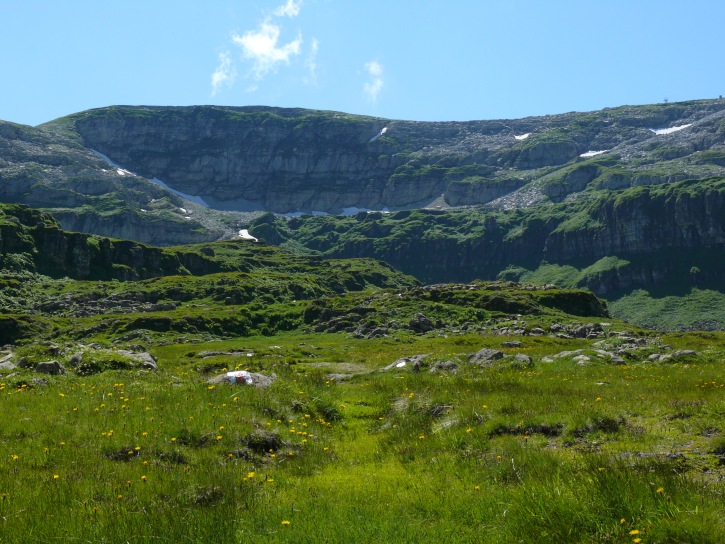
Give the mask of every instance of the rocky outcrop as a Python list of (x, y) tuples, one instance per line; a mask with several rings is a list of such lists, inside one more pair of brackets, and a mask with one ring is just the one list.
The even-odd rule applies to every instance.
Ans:
[(594, 209), (589, 212), (590, 219), (587, 225), (561, 225), (548, 236), (544, 253), (545, 258), (552, 258), (558, 261), (579, 258), (598, 258), (608, 255), (635, 253), (651, 253), (658, 250), (676, 248), (716, 247), (725, 245), (725, 180), (717, 180), (706, 186), (694, 181), (669, 186), (663, 190), (652, 190), (646, 187), (630, 191), (612, 199), (602, 199)]
[(38, 362), (34, 368), (36, 372), (52, 375), (62, 375), (67, 373), (67, 371), (58, 361), (55, 360), (51, 361)]
[(505, 195), (511, 193), (524, 186), (529, 181), (525, 178), (516, 178), (488, 179), (479, 177), (465, 179), (460, 181), (453, 181), (449, 184), (445, 194), (445, 200), (452, 206), (485, 204)]

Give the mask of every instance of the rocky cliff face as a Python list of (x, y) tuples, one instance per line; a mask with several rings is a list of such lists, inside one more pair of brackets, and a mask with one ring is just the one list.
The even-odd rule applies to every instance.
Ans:
[(371, 256), (387, 261), (399, 269), (427, 282), (464, 281), (505, 277), (507, 269), (534, 270), (543, 264), (591, 269), (582, 275), (581, 284), (602, 295), (628, 288), (663, 284), (687, 276), (692, 265), (702, 268), (702, 276), (723, 283), (718, 277), (725, 267), (725, 178), (692, 180), (657, 186), (634, 187), (617, 193), (595, 191), (586, 199), (505, 213), (480, 210), (450, 211), (418, 210), (387, 214), (363, 213), (347, 218), (333, 216), (287, 220), (266, 216), (255, 221), (250, 229), (256, 236), (279, 243), (290, 240), (329, 255), (351, 257)]
[(168, 274), (188, 274), (177, 255), (158, 248), (147, 246), (133, 241), (115, 240), (79, 233), (63, 231), (57, 221), (51, 216), (20, 205), (0, 205), (0, 264), (8, 254), (26, 254), (32, 259), (33, 265), (39, 273), (57, 277), (67, 276), (76, 279), (117, 279), (121, 280), (138, 279)]
[(225, 218), (188, 201), (171, 191), (129, 171), (112, 165), (82, 145), (75, 134), (30, 127), (0, 121), (0, 202), (24, 204), (52, 212), (66, 230), (93, 233), (162, 245), (207, 241), (234, 236), (234, 231), (227, 223)]
[(664, 249), (712, 247), (725, 246), (725, 180), (713, 180), (705, 189), (696, 180), (667, 186), (660, 190), (643, 187), (597, 203), (588, 213), (589, 217), (587, 225), (561, 225), (548, 236), (543, 256), (563, 261), (579, 258), (599, 258), (608, 255), (649, 253)]
[[(595, 182), (602, 188), (633, 186), (645, 179), (659, 181), (672, 176), (699, 177), (725, 174), (725, 160), (717, 161), (721, 149), (725, 149), (725, 101), (714, 100), (674, 104), (617, 108), (583, 114), (575, 113), (517, 120), (456, 122), (414, 122), (357, 116), (327, 111), (257, 107), (199, 107), (177, 108), (153, 107), (113, 107), (83, 112), (49, 124), (45, 128), (77, 136), (86, 146), (102, 152), (124, 167), (148, 178), (160, 178), (180, 192), (201, 197), (213, 208), (243, 210), (267, 210), (281, 213), (314, 210), (336, 213), (350, 207), (374, 209), (482, 204), (533, 186), (551, 198), (562, 198)], [(595, 158), (610, 158), (607, 172), (564, 179), (571, 167)]]

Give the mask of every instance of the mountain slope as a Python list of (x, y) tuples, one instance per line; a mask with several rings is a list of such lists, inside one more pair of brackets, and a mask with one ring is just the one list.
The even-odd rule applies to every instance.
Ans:
[[(624, 107), (515, 120), (419, 123), (314, 110), (255, 107), (146, 107), (116, 106), (81, 112), (34, 128), (0, 123), (0, 201), (26, 203), (51, 212), (65, 229), (161, 245), (239, 238), (244, 227), (261, 240), (296, 252), (334, 257), (372, 257), (386, 261), (425, 282), (470, 281), (474, 279), (536, 280), (571, 287), (586, 287), (618, 304), (612, 306), (650, 326), (677, 323), (676, 327), (725, 327), (718, 313), (701, 304), (707, 298), (691, 290), (710, 289), (716, 301), (725, 290), (724, 258), (725, 100), (705, 100), (679, 103)], [(687, 320), (660, 319), (655, 309), (674, 296), (693, 301)], [(631, 310), (641, 288), (659, 299), (646, 319)], [(346, 212), (349, 216), (282, 217), (281, 212)], [(360, 211), (386, 208), (398, 211), (389, 214)]]
[(180, 241), (196, 242), (235, 237), (236, 218), (207, 210), (160, 185), (112, 164), (80, 143), (77, 135), (69, 135), (0, 121), (0, 202), (24, 204), (49, 211), (69, 230), (101, 234), (161, 245), (171, 245)]

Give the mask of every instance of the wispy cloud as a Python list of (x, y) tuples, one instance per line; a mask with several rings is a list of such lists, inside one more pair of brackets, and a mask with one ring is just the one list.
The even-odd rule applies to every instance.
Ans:
[(379, 94), (384, 86), (383, 77), (383, 67), (378, 61), (370, 61), (365, 64), (365, 68), (369, 76), (369, 81), (364, 84), (363, 90), (368, 99), (372, 102), (376, 102)]
[(278, 7), (273, 11), (273, 15), (279, 17), (286, 16), (291, 17), (295, 17), (299, 14), (302, 3), (302, 0), (288, 0), (286, 4)]
[(231, 55), (229, 51), (225, 51), (219, 54), (217, 69), (211, 74), (212, 96), (215, 96), (221, 87), (224, 86), (230, 87), (233, 85), (236, 74), (236, 69), (233, 65)]
[(233, 43), (241, 47), (244, 57), (252, 61), (253, 65), (252, 69), (255, 79), (262, 80), (270, 71), (274, 71), (280, 63), (289, 64), (290, 58), (300, 54), (302, 39), (300, 35), (294, 40), (283, 45), (279, 45), (280, 27), (267, 20), (261, 24), (259, 29), (247, 32), (241, 36), (234, 34), (232, 38)]

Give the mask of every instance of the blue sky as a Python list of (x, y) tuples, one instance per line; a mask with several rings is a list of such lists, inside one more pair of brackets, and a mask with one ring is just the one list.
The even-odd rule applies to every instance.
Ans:
[(510, 118), (590, 110), (622, 105), (709, 98), (725, 95), (725, 2), (718, 0), (662, 1), (638, 0), (449, 0), (445, 1), (409, 0), (122, 0), (0, 0), (0, 119), (34, 125), (85, 109), (116, 104), (179, 105), (264, 105), (323, 109), (409, 120), (461, 120)]

